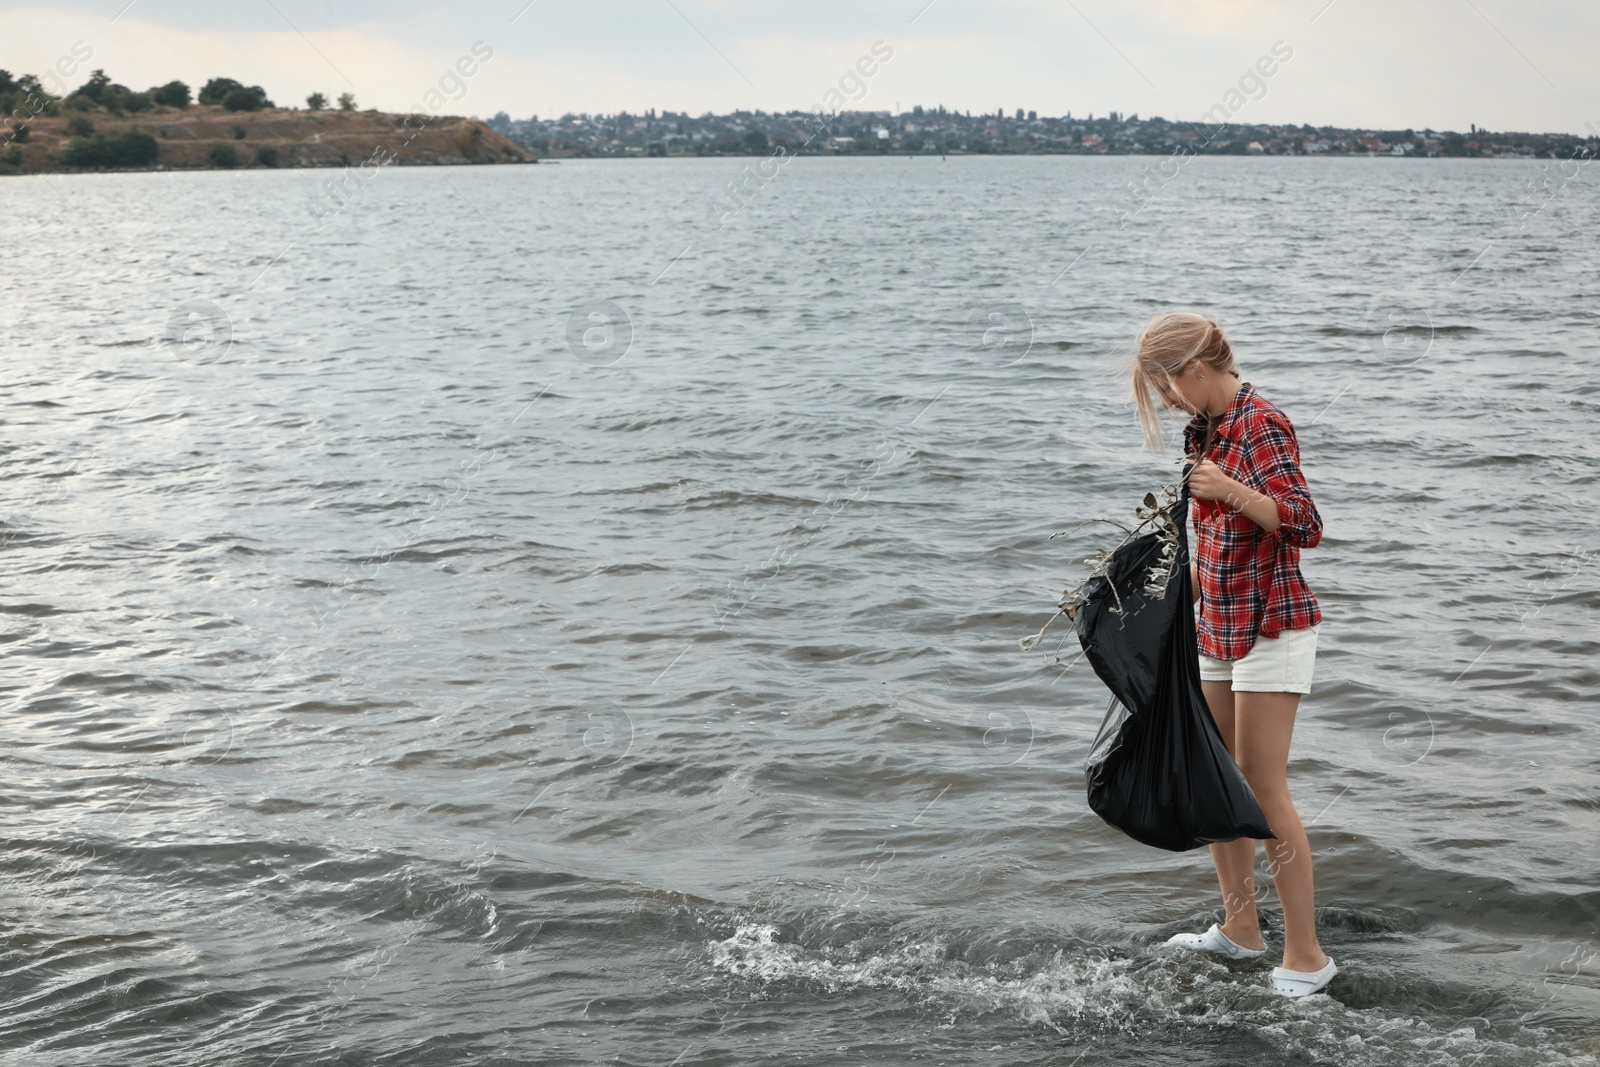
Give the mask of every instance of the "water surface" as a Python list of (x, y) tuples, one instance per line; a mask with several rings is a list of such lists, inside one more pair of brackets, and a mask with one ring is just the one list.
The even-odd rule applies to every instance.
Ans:
[[(1163, 184), (1140, 158), (796, 159), (736, 211), (710, 207), (749, 160), (645, 160), (508, 168), (387, 168), (319, 223), (320, 171), (12, 178), (2, 297), (6, 698), (0, 1049), (15, 1064), (1152, 1064), (1594, 1064), (1600, 1049), (1600, 770), (1591, 730), (1600, 688), (1594, 525), (1598, 208), (1593, 177), (1532, 162), (1197, 158)], [(1086, 809), (1082, 763), (1108, 699), (1065, 628), (1020, 652), (1112, 527), (1047, 539), (1087, 518), (1128, 518), (1144, 492), (1176, 477), (1176, 419), (1165, 454), (1144, 452), (1119, 366), (1146, 316), (1200, 309), (1226, 324), (1247, 379), (1293, 418), (1326, 535), (1301, 563), (1325, 613), (1315, 685), (1299, 711), (1289, 776), (1314, 848), (1323, 943), (1342, 970), (1326, 995), (1288, 1003), (1265, 992), (1273, 957), (1228, 964), (1156, 949), (1168, 935), (1221, 917), (1208, 853), (1159, 853), (1119, 835)], [(1261, 907), (1281, 946), (1263, 852)]]

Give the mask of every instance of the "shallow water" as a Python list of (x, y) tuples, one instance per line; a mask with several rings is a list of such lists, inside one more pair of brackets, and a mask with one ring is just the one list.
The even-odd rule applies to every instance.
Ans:
[[(12, 178), (0, 310), (5, 405), (6, 699), (0, 1045), (5, 1062), (206, 1064), (817, 1063), (1524, 1065), (1600, 1063), (1600, 764), (1591, 742), (1597, 695), (1595, 488), (1596, 175), (1518, 161), (1197, 158), (1140, 203), (1125, 193), (1153, 158), (794, 160), (737, 212), (707, 207), (749, 160), (570, 162), (540, 167), (384, 169), (332, 211), (321, 171)], [(1082, 765), (1107, 699), (1062, 626), (1031, 654), (1019, 651), (1111, 527), (1046, 540), (1086, 518), (1123, 518), (1177, 466), (1144, 450), (1116, 366), (1145, 316), (1170, 307), (1212, 312), (1232, 333), (1246, 379), (1293, 418), (1326, 535), (1302, 560), (1325, 615), (1313, 692), (1301, 702), (1289, 774), (1314, 847), (1323, 943), (1342, 970), (1326, 995), (1289, 1003), (1264, 992), (1273, 958), (1225, 964), (1156, 947), (1221, 915), (1208, 853), (1167, 854), (1132, 843), (1086, 809)], [(1269, 942), (1281, 931), (1260, 856)]]

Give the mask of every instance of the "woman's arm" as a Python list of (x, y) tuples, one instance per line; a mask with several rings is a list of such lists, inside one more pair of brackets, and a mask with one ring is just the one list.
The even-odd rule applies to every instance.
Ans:
[(1266, 487), (1266, 492), (1259, 492), (1230, 478), (1232, 484), (1222, 498), (1224, 504), (1250, 519), (1267, 532), (1271, 540), (1299, 548), (1312, 548), (1321, 541), (1323, 524), (1300, 468), (1298, 444), (1291, 423), (1282, 415), (1268, 412), (1251, 427), (1248, 463)]
[(1268, 532), (1270, 540), (1301, 549), (1313, 548), (1320, 542), (1323, 532), (1323, 523), (1301, 469), (1297, 438), (1289, 420), (1280, 413), (1273, 413), (1264, 423), (1263, 439), (1267, 445), (1268, 458), (1260, 467), (1266, 480), (1266, 488), (1275, 500), (1280, 519), (1279, 525)]
[(1283, 522), (1277, 500), (1254, 490), (1230, 478), (1231, 485), (1222, 501), (1226, 506), (1250, 519), (1270, 533), (1279, 529)]

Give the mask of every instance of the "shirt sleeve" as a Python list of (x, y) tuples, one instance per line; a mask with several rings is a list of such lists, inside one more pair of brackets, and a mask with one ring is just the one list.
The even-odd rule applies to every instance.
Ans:
[(1300, 458), (1297, 439), (1291, 423), (1280, 413), (1270, 412), (1265, 414), (1258, 428), (1252, 458), (1265, 493), (1276, 500), (1281, 525), (1265, 534), (1268, 541), (1305, 549), (1314, 547), (1322, 540), (1323, 524), (1300, 467)]

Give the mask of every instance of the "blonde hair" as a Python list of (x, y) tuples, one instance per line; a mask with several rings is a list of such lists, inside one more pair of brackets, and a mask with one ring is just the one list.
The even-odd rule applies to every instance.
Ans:
[(1146, 446), (1154, 452), (1164, 448), (1161, 413), (1161, 393), (1191, 359), (1198, 359), (1206, 368), (1240, 377), (1231, 345), (1218, 323), (1205, 316), (1189, 312), (1174, 312), (1155, 315), (1139, 333), (1135, 341), (1136, 352), (1128, 367), (1134, 399)]

